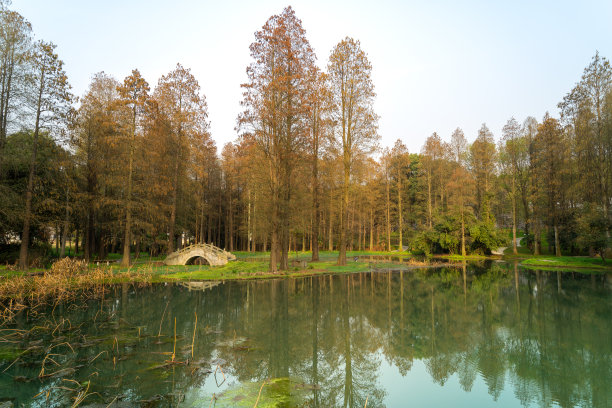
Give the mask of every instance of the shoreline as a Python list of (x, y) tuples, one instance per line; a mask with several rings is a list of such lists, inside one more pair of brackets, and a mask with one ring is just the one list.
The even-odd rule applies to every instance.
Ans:
[[(468, 262), (491, 261), (516, 262), (523, 268), (533, 270), (571, 271), (582, 273), (601, 273), (612, 272), (612, 260), (607, 260), (604, 266), (599, 258), (583, 257), (564, 257), (558, 258), (547, 256), (477, 256), (437, 255), (425, 258), (415, 257), (407, 253), (379, 252), (346, 254), (351, 257), (362, 257), (366, 259), (350, 261), (344, 266), (337, 265), (332, 253), (321, 256), (322, 260), (315, 262), (308, 261), (307, 267), (291, 267), (287, 270), (274, 273), (268, 271), (268, 261), (264, 260), (267, 254), (255, 253), (243, 256), (222, 266), (194, 265), (164, 266), (157, 261), (136, 264), (128, 268), (121, 268), (114, 263), (107, 266), (87, 264), (79, 260), (64, 258), (70, 264), (78, 264), (80, 269), (76, 271), (71, 271), (67, 276), (52, 269), (56, 266), (46, 270), (36, 269), (23, 272), (0, 267), (0, 299), (20, 299), (40, 292), (44, 295), (92, 287), (99, 285), (127, 283), (156, 283), (190, 281), (275, 279), (369, 272), (392, 269), (410, 270), (446, 267), (459, 267)], [(291, 260), (304, 261), (308, 253), (302, 253)], [(401, 261), (393, 261), (394, 257), (405, 258)], [(378, 259), (367, 259), (368, 257), (378, 257)]]

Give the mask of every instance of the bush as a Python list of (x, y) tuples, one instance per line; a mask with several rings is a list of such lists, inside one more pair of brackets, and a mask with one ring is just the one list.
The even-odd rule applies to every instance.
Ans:
[(469, 234), (472, 240), (471, 247), (471, 251), (476, 253), (489, 254), (495, 249), (505, 244), (507, 241), (503, 233), (495, 229), (494, 225), (492, 223), (484, 221), (479, 221), (469, 227)]
[(67, 277), (73, 277), (77, 275), (81, 274), (87, 271), (88, 265), (84, 260), (81, 260), (69, 258), (63, 258), (52, 264), (51, 268), (45, 273), (52, 275), (63, 275)]
[(578, 221), (578, 229), (580, 233), (577, 239), (577, 243), (582, 249), (595, 252), (604, 260), (606, 255), (606, 250), (608, 246), (608, 241), (607, 232), (609, 227), (609, 223), (605, 213), (601, 208), (594, 206), (586, 205)]
[[(56, 259), (50, 244), (39, 241), (35, 241), (29, 249), (28, 254), (29, 266), (31, 267), (38, 268), (49, 267), (54, 260)], [(20, 244), (16, 243), (9, 244), (0, 244), (0, 264), (8, 264), (13, 265), (18, 264), (20, 248)]]

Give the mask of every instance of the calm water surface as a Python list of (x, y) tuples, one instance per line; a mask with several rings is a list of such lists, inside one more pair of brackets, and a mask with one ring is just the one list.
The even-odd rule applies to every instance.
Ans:
[(121, 406), (252, 407), (259, 397), (258, 407), (364, 407), (399, 407), (552, 407), (612, 407), (612, 275), (584, 275), (567, 273), (523, 271), (512, 265), (497, 263), (454, 268), (380, 272), (271, 281), (227, 282), (202, 290), (172, 284), (138, 288), (127, 285), (114, 287), (102, 301), (61, 305), (35, 318), (23, 315), (12, 329), (30, 330), (29, 334), (8, 336), (5, 329), (0, 349), (0, 401), (9, 400), (17, 406), (47, 407), (70, 406), (81, 395), (81, 407)]

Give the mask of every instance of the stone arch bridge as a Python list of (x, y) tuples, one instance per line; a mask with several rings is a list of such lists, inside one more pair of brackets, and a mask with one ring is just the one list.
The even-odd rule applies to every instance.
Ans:
[(229, 252), (223, 250), (211, 244), (202, 243), (204, 244), (194, 244), (169, 254), (164, 261), (164, 265), (185, 265), (189, 263), (193, 263), (196, 259), (201, 258), (205, 260), (211, 266), (225, 265), (229, 260), (236, 260), (236, 256)]

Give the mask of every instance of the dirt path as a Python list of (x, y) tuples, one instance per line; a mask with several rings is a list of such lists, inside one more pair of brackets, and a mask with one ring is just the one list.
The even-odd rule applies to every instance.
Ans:
[[(491, 253), (494, 255), (504, 255), (504, 251), (509, 247), (500, 247), (495, 250), (494, 251), (493, 249)], [(521, 240), (524, 238), (522, 237), (518, 238), (516, 238), (516, 242), (517, 248), (520, 247), (521, 247)]]

